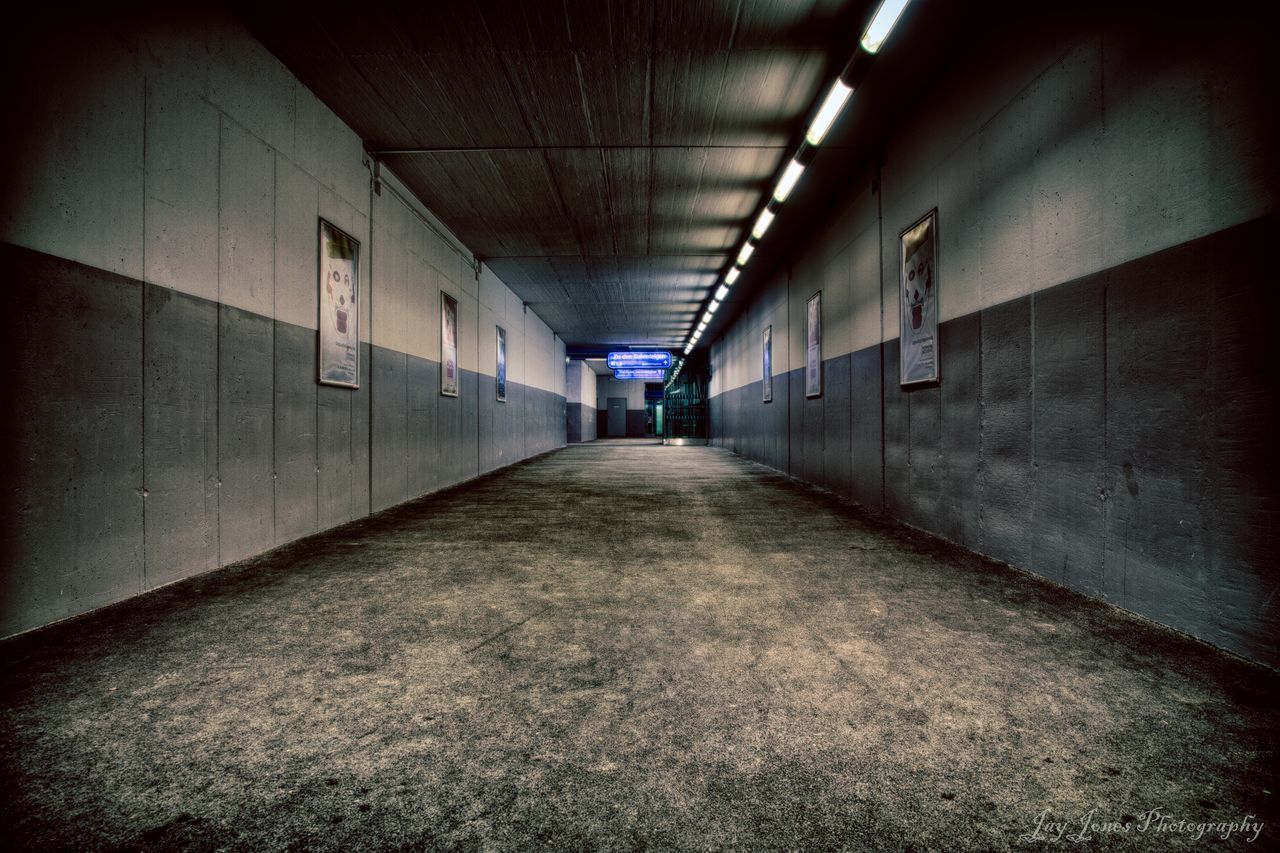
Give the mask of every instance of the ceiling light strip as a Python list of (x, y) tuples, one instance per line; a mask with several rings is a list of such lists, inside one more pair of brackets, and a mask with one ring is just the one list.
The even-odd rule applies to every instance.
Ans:
[(728, 295), (728, 288), (734, 284), (753, 254), (755, 247), (771, 226), (781, 205), (788, 199), (818, 147), (826, 137), (854, 91), (866, 77), (872, 62), (882, 48), (911, 0), (882, 0), (863, 33), (857, 50), (832, 85), (808, 128), (799, 149), (780, 176), (771, 197), (754, 222), (750, 236), (743, 244), (733, 266), (725, 276), (695, 330), (691, 333), (684, 353), (689, 353), (709, 323), (711, 316)]

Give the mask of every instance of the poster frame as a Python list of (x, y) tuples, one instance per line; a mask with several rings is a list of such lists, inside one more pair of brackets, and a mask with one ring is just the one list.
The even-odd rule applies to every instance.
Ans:
[[(899, 371), (901, 387), (935, 384), (940, 381), (939, 314), (939, 294), (937, 220), (938, 208), (934, 207), (899, 233), (899, 314), (900, 324), (899, 347)], [(912, 284), (907, 266), (907, 237), (927, 223), (930, 265), (927, 297), (931, 302), (922, 300), (912, 303), (908, 297), (908, 284)], [(931, 368), (923, 375), (909, 375), (908, 364), (915, 365), (917, 360), (909, 357), (909, 348), (917, 353), (926, 344), (932, 347)], [(911, 330), (913, 319), (912, 310), (915, 306), (921, 309), (921, 324), (928, 329), (924, 335), (917, 335)]]
[(773, 399), (772, 342), (772, 325), (770, 324), (763, 329), (762, 334), (762, 403), (770, 403)]
[(822, 396), (822, 334), (821, 289), (806, 300), (805, 323), (806, 356), (805, 369), (805, 398), (815, 398)]
[[(360, 242), (325, 218), (318, 217), (317, 270), (317, 382), (321, 385), (358, 389), (360, 384)], [(336, 237), (349, 244), (353, 253), (351, 261), (352, 281), (350, 291), (350, 307), (344, 312), (333, 303), (326, 249), (327, 243)], [(343, 358), (331, 358), (335, 346), (345, 343), (334, 339), (341, 334), (355, 343)], [(351, 321), (351, 331), (348, 336), (339, 330), (346, 322)], [(332, 274), (341, 275), (336, 268)]]
[[(459, 397), (458, 332), (458, 301), (446, 292), (441, 290), (440, 340), (441, 344), (440, 379), (440, 395), (452, 397)], [(450, 368), (452, 368), (452, 377), (450, 377)]]
[(505, 329), (499, 325), (495, 325), (496, 334), (495, 377), (496, 400), (503, 403), (507, 402), (507, 358), (506, 335)]

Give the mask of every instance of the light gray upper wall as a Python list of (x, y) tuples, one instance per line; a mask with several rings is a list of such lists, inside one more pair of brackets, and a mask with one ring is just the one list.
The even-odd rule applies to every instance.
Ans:
[(574, 359), (565, 365), (566, 380), (565, 389), (565, 396), (568, 404), (584, 404), (596, 407), (596, 387), (597, 375), (584, 361)]
[[(377, 195), (358, 139), (232, 19), (157, 13), (162, 22), (120, 16), (96, 35), (62, 33), (41, 44), (15, 85), (0, 161), (0, 244), (13, 272), (9, 284), (23, 310), (7, 422), (10, 493), (25, 506), (0, 526), (7, 558), (0, 570), (0, 636), (22, 631), (229, 563), (563, 445), (564, 344), (491, 273), (478, 282), (470, 253), (386, 171)], [(361, 242), (361, 384), (357, 390), (316, 384), (318, 217), (326, 217)], [(461, 382), (457, 399), (438, 394), (441, 289), (459, 298)], [(511, 406), (496, 403), (493, 383), (474, 373), (493, 373), (493, 327), (500, 321), (508, 328), (511, 379), (534, 390), (514, 389)]]
[[(887, 145), (879, 200), (870, 190), (871, 176), (823, 223), (815, 223), (815, 237), (797, 255), (793, 279), (822, 284), (824, 313), (823, 358), (840, 356), (899, 336), (896, 307), (898, 233), (932, 208), (938, 207), (940, 319), (966, 315), (1275, 212), (1276, 140), (1267, 136), (1265, 83), (1235, 39), (1213, 34), (1182, 46), (1146, 41), (1140, 33), (1100, 28), (1050, 33), (1000, 50), (974, 52), (974, 65), (940, 83)], [(786, 282), (780, 273), (755, 295), (744, 315), (716, 341), (713, 394), (759, 380), (759, 331), (773, 323), (775, 374), (782, 369), (781, 353), (797, 368), (803, 363), (803, 309), (809, 292), (786, 294)], [(778, 303), (789, 299), (790, 341), (779, 340)], [(842, 121), (857, 122), (859, 103), (855, 97)], [(883, 205), (883, 241), (877, 231), (877, 205)]]
[(55, 70), (39, 96), (15, 111), (13, 150), (21, 152), (19, 162), (5, 163), (0, 193), (0, 240), (79, 262), (307, 328), (317, 328), (317, 219), (323, 216), (361, 241), (361, 339), (382, 347), (438, 361), (440, 290), (459, 299), (460, 367), (488, 375), (495, 373), (493, 325), (503, 325), (508, 334), (508, 380), (561, 394), (564, 375), (554, 356), (562, 343), (500, 280), (485, 270), (483, 294), (472, 267), (473, 255), (384, 168), (384, 192), (373, 195), (371, 168), (358, 137), (234, 19), (216, 14), (193, 14), (74, 35), (51, 46), (47, 68)]
[(645, 382), (639, 381), (620, 381), (609, 376), (597, 375), (597, 410), (606, 410), (608, 397), (625, 397), (627, 401), (627, 409), (632, 410), (639, 410), (645, 408), (644, 397)]
[[(2, 240), (303, 326), (316, 328), (316, 216), (325, 216), (368, 246), (369, 184), (359, 139), (232, 19), (215, 15), (191, 16), (72, 35), (51, 44), (47, 68), (56, 71), (35, 100), (18, 109), (12, 130), (21, 161), (7, 164), (0, 233)], [(367, 310), (360, 332), (368, 340)], [(368, 281), (367, 253), (360, 273)]]
[[(1265, 139), (1262, 122), (1268, 101), (1250, 50), (1242, 50), (1238, 34), (1225, 28), (1178, 36), (1164, 28), (1155, 36), (1145, 28), (1102, 28), (1051, 34), (1022, 42), (1011, 50), (976, 52), (976, 65), (949, 80), (914, 113), (915, 119), (891, 140), (882, 174), (885, 278), (896, 287), (897, 234), (930, 208), (939, 208), (939, 308), (944, 321), (1045, 289), (1259, 217), (1275, 210), (1273, 140)], [(882, 340), (898, 337), (896, 313), (888, 312)]]
[(803, 332), (792, 333), (789, 321), (791, 308), (786, 278), (785, 273), (774, 275), (761, 291), (753, 296), (750, 306), (713, 346), (713, 368), (709, 393), (714, 396), (763, 378), (763, 331), (771, 326), (771, 351), (773, 376), (784, 376), (791, 368), (804, 365), (802, 352), (794, 362), (791, 356), (791, 339)]

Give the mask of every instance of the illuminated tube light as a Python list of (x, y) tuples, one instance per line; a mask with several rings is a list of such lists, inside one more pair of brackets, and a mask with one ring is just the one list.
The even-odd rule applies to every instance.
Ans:
[(735, 283), (739, 276), (741, 271), (738, 267), (734, 266), (725, 277), (725, 284), (731, 285)]
[(806, 140), (812, 145), (816, 146), (820, 144), (843, 107), (853, 90), (842, 81), (837, 79), (830, 90), (817, 115), (810, 126), (806, 135)]
[(872, 54), (878, 53), (899, 19), (902, 12), (911, 0), (883, 0), (862, 37), (861, 42), (863, 49)]
[(754, 245), (749, 242), (744, 244), (737, 258), (737, 264), (740, 266), (745, 266), (754, 250)]
[(752, 236), (757, 240), (763, 237), (775, 218), (775, 214), (766, 208), (762, 210), (753, 227)]
[(793, 159), (781, 177), (775, 190), (773, 197), (777, 202), (781, 203), (785, 201), (797, 183), (805, 168), (803, 164)]
[(718, 301), (724, 301), (729, 293), (729, 288), (725, 285), (721, 285), (717, 291), (714, 298)]
[(708, 306), (707, 310), (708, 314), (714, 314), (716, 310), (720, 307), (720, 302), (716, 300), (712, 300)]

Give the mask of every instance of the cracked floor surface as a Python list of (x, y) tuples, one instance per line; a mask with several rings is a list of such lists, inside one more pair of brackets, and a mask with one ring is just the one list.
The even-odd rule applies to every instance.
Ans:
[[(207, 850), (526, 849), (1162, 849), (1280, 847), (1276, 800), (1280, 677), (1158, 626), (907, 529), (718, 449), (604, 441), (570, 447), (259, 557), (3, 643), (3, 817), (9, 849)], [(1217, 827), (1250, 816), (1259, 826)]]

